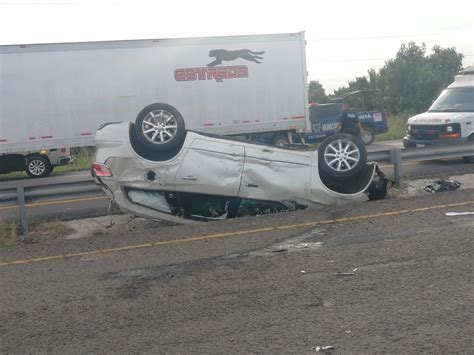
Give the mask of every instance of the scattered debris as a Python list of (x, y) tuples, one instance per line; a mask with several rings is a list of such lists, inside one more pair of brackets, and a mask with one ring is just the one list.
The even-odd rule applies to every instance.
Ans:
[(442, 180), (435, 180), (434, 183), (429, 185), (425, 186), (424, 190), (428, 192), (433, 193), (448, 191), (453, 191), (458, 189), (461, 185), (462, 184), (458, 181), (454, 180), (446, 180), (440, 179)]
[(446, 216), (457, 216), (470, 215), (474, 215), (474, 212), (448, 212), (447, 211)]
[(311, 350), (315, 350), (317, 352), (328, 352), (336, 349), (335, 348), (334, 346), (315, 346), (317, 347), (312, 347)]
[(389, 182), (393, 185), (396, 183), (386, 178), (385, 174), (380, 170), (378, 166), (376, 166), (375, 175), (368, 189), (367, 193), (369, 200), (378, 200), (385, 199), (387, 195), (388, 188)]

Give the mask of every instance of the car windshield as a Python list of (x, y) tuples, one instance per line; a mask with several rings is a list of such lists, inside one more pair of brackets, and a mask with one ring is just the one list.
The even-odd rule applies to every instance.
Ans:
[(428, 112), (474, 112), (474, 87), (469, 87), (465, 88), (453, 88), (444, 90), (442, 93), (429, 109)]

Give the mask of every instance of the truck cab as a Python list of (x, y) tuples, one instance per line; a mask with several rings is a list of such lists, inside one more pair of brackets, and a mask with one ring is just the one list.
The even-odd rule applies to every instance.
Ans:
[[(468, 141), (474, 141), (474, 65), (464, 69), (460, 74), (455, 77), (455, 81), (447, 87), (433, 103), (427, 112), (419, 114), (408, 119), (406, 129), (407, 133), (402, 142), (406, 148), (415, 147), (419, 145), (425, 146), (429, 145), (446, 144), (450, 144)], [(463, 157), (470, 162), (474, 162), (474, 156), (469, 157)]]
[(348, 93), (341, 97), (333, 99), (328, 103), (322, 104), (312, 103), (309, 108), (311, 127), (311, 133), (306, 134), (305, 141), (308, 143), (318, 142), (335, 133), (336, 125), (342, 114), (342, 107), (343, 103), (347, 103), (350, 107), (349, 111), (358, 117), (364, 129), (359, 138), (367, 145), (372, 143), (376, 134), (382, 133), (388, 131), (387, 118), (387, 114), (383, 106), (380, 93), (377, 89), (372, 90), (361, 90)]

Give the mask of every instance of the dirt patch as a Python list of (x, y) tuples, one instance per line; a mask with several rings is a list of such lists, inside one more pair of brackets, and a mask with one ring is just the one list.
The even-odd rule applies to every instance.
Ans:
[[(392, 187), (389, 191), (389, 197), (408, 197), (420, 195), (429, 195), (430, 193), (424, 190), (424, 187), (431, 184), (436, 180), (442, 179), (440, 178), (433, 177), (435, 178), (427, 178), (419, 179), (408, 181), (403, 182), (401, 187), (399, 188)], [(467, 174), (463, 175), (451, 176), (445, 180), (453, 180), (457, 181), (461, 183), (460, 189), (465, 189), (474, 188), (474, 174)], [(450, 193), (448, 192), (440, 192), (443, 193)]]
[(23, 236), (23, 240), (26, 244), (42, 242), (49, 241), (53, 241), (69, 235), (74, 232), (74, 229), (69, 226), (67, 222), (59, 221), (51, 221), (43, 223), (35, 224), (31, 226), (29, 232)]
[(101, 217), (77, 220), (73, 220), (65, 222), (69, 228), (70, 228), (74, 231), (64, 238), (69, 240), (74, 239), (91, 238), (100, 236), (117, 235), (117, 233), (132, 232), (143, 230), (154, 229), (171, 225), (170, 223), (161, 221), (138, 218), (126, 215), (116, 215), (112, 216), (105, 216)]
[(10, 222), (0, 222), (0, 247), (11, 246), (16, 245), (20, 243), (20, 239), (18, 234), (16, 225), (14, 223)]

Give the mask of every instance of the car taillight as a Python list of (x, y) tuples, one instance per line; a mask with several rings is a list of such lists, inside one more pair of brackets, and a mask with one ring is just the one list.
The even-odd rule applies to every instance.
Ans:
[(388, 119), (387, 112), (382, 112), (382, 117), (384, 122), (387, 122), (387, 117)]
[(92, 174), (93, 176), (102, 177), (111, 177), (112, 175), (111, 169), (106, 166), (98, 163), (93, 163), (92, 166)]

